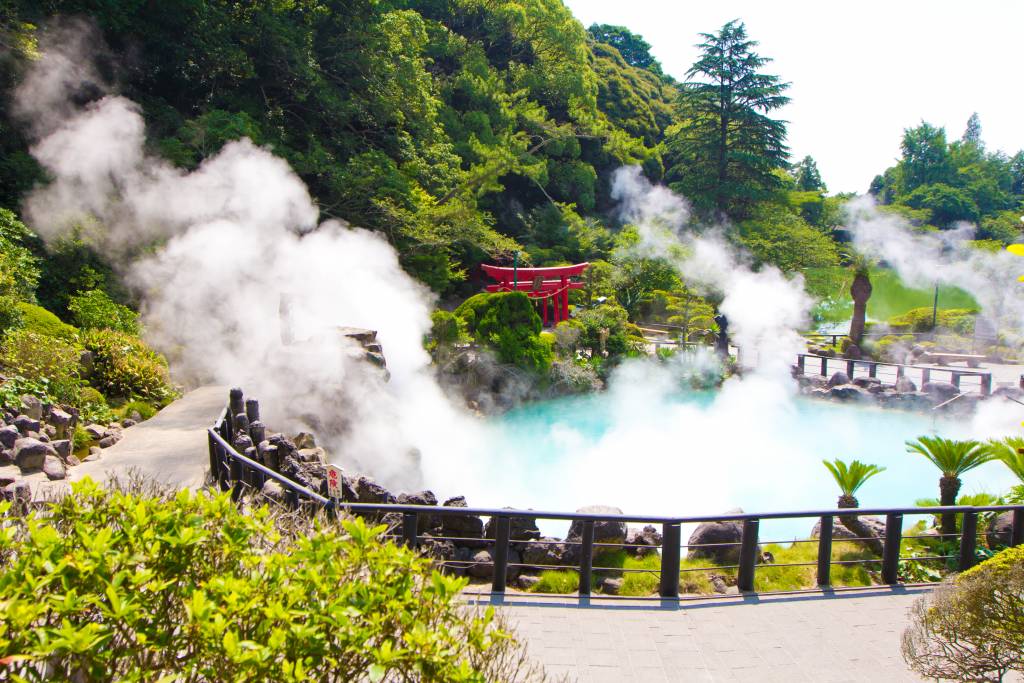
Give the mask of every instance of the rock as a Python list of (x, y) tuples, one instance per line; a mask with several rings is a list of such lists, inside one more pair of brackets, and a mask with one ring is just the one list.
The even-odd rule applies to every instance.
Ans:
[(903, 377), (898, 378), (894, 386), (897, 393), (916, 393), (917, 387), (915, 383), (904, 375)]
[(38, 421), (42, 420), (43, 414), (43, 404), (37, 397), (30, 395), (25, 395), (21, 397), (20, 413)]
[(442, 540), (432, 539), (428, 537), (420, 542), (419, 547), (420, 554), (436, 563), (445, 566), (456, 559), (457, 554), (457, 550), (453, 542)]
[(602, 593), (610, 595), (618, 595), (623, 587), (625, 579), (607, 576), (601, 579), (599, 583), (599, 588)]
[(1014, 385), (999, 385), (992, 392), (992, 396), (1003, 396), (1018, 400), (1024, 399), (1024, 390)]
[(19, 480), (4, 487), (0, 496), (5, 501), (26, 505), (31, 502), (32, 498), (31, 488), (28, 482), (23, 480)]
[(639, 556), (652, 554), (656, 554), (662, 543), (662, 536), (653, 525), (648, 525), (639, 530), (634, 528), (628, 530), (625, 542), (627, 551)]
[(14, 453), (12, 449), (0, 449), (0, 466), (8, 466), (14, 464)]
[[(516, 541), (531, 540), (535, 540), (540, 538), (540, 532), (537, 526), (535, 518), (519, 517), (514, 517), (510, 519), (510, 540)], [(496, 518), (491, 517), (488, 521), (484, 529), (484, 536), (489, 539), (494, 539), (496, 532)]]
[(13, 423), (22, 434), (26, 435), (32, 432), (38, 433), (40, 431), (41, 425), (40, 421), (23, 414), (21, 414), (14, 418)]
[[(428, 490), (410, 494), (402, 493), (397, 498), (397, 503), (404, 505), (437, 506), (438, 502), (434, 493)], [(417, 525), (418, 533), (423, 533), (430, 529), (434, 529), (440, 526), (440, 521), (435, 515), (421, 514), (418, 515), (418, 521)]]
[[(488, 579), (492, 578), (494, 574), (494, 569), (491, 551), (485, 549), (476, 551), (469, 560), (474, 563), (468, 567), (467, 572), (470, 576), (477, 578)], [(508, 561), (509, 565), (506, 574), (506, 581), (513, 582), (520, 573), (520, 567), (510, 565), (521, 563), (521, 558), (515, 550), (510, 549), (508, 556)]]
[(44, 432), (39, 433), (29, 432), (27, 436), (38, 439), (40, 441), (48, 444), (51, 440), (48, 434)]
[(863, 389), (869, 389), (875, 386), (881, 386), (881, 380), (876, 377), (858, 377), (853, 379), (851, 383)]
[[(440, 516), (440, 535), (448, 537), (454, 537), (462, 539), (483, 539), (484, 531), (483, 521), (479, 517), (465, 515)], [(446, 507), (465, 508), (468, 504), (463, 496), (447, 499), (442, 505)], [(482, 540), (478, 542), (462, 540), (457, 540), (455, 545), (469, 547), (480, 547), (485, 544)]]
[(14, 447), (14, 460), (20, 469), (25, 470), (37, 470), (43, 467), (44, 461), (47, 456), (58, 456), (53, 447), (36, 439), (30, 438), (22, 438), (17, 440)]
[(43, 471), (50, 480), (61, 480), (66, 478), (66, 472), (64, 464), (59, 457), (53, 455), (49, 455), (45, 457), (42, 467)]
[(56, 428), (51, 425), (47, 424), (43, 424), (41, 428), (41, 434), (46, 436), (48, 440), (53, 440), (57, 438), (57, 432)]
[(1010, 545), (1012, 533), (1013, 517), (1013, 511), (1005, 511), (994, 517), (990, 523), (987, 532), (987, 543), (989, 548), (994, 550), (998, 547), (1005, 547)]
[(92, 455), (99, 457), (102, 455), (102, 450), (97, 446), (91, 446), (89, 449), (89, 454)]
[[(708, 522), (700, 524), (691, 535), (687, 543), (689, 547), (687, 557), (692, 558), (708, 558), (721, 565), (737, 565), (739, 561), (740, 547), (743, 525), (741, 521), (727, 520), (729, 521)], [(759, 556), (761, 551), (760, 546), (757, 551)], [(691, 547), (693, 546), (709, 546), (707, 547)]]
[(922, 392), (941, 403), (951, 399), (960, 394), (959, 389), (951, 383), (945, 382), (930, 381), (923, 384), (921, 388)]
[(862, 359), (863, 355), (861, 348), (857, 344), (851, 343), (847, 345), (846, 349), (843, 354), (845, 358), (854, 360), (858, 360)]
[(82, 376), (87, 377), (91, 374), (94, 366), (94, 355), (91, 351), (83, 350), (80, 354), (78, 362), (81, 368), (81, 372)]
[(101, 449), (105, 449), (110, 447), (114, 445), (122, 438), (120, 434), (112, 433), (100, 439), (98, 444)]
[(518, 548), (524, 564), (540, 569), (546, 566), (560, 565), (565, 564), (564, 557), (569, 546), (555, 538), (543, 537), (539, 543), (521, 543)]
[(13, 425), (8, 425), (0, 429), (0, 447), (7, 449), (11, 449), (20, 436), (18, 428)]
[(81, 462), (74, 454), (70, 454), (67, 458), (65, 462), (66, 466), (71, 467), (76, 466), (81, 464)]
[[(881, 518), (868, 516), (859, 515), (858, 519), (867, 527), (871, 534), (878, 538), (884, 538), (885, 530), (885, 520)], [(837, 541), (853, 539), (859, 537), (855, 533), (845, 527), (839, 518), (833, 517), (833, 527), (832, 538)], [(815, 539), (820, 537), (821, 527), (820, 518), (812, 529), (810, 537)]]
[(269, 479), (263, 483), (261, 492), (263, 496), (279, 504), (284, 504), (286, 497), (284, 488), (279, 482)]
[(716, 594), (728, 594), (728, 587), (723, 577), (717, 574), (710, 574), (709, 580)]
[[(113, 430), (120, 432), (123, 428), (121, 422), (112, 422), (107, 425), (108, 430)], [(109, 434), (109, 431), (106, 433)]]
[(367, 477), (360, 476), (355, 485), (356, 502), (361, 503), (371, 503), (392, 504), (396, 502), (395, 496), (382, 486)]
[(540, 576), (522, 574), (518, 577), (517, 584), (520, 589), (524, 591), (529, 591), (541, 581)]
[(323, 448), (317, 447), (311, 448), (301, 448), (297, 450), (299, 461), (310, 463), (326, 463), (326, 453)]
[(841, 385), (846, 385), (850, 383), (850, 378), (845, 372), (837, 371), (829, 378), (827, 385), (829, 388)]
[(62, 460), (66, 462), (72, 454), (72, 442), (67, 439), (62, 439), (50, 443), (51, 446)]
[(315, 438), (312, 434), (305, 432), (301, 432), (295, 437), (294, 441), (295, 447), (300, 450), (313, 449), (317, 447)]
[(843, 401), (858, 401), (867, 399), (870, 395), (867, 391), (853, 384), (834, 385), (830, 390), (830, 397), (836, 399)]
[[(131, 420), (135, 425), (143, 421), (143, 416), (136, 410), (134, 410), (129, 414), (128, 419)], [(126, 428), (131, 425), (126, 424), (127, 420), (122, 422)]]
[(828, 382), (827, 378), (816, 374), (809, 375), (805, 374), (798, 376), (797, 381), (800, 386), (812, 389), (815, 388), (825, 388)]
[(135, 426), (139, 421), (131, 418), (127, 418), (122, 423), (125, 428), (129, 428)]
[(97, 441), (103, 438), (107, 431), (107, 428), (96, 423), (85, 426), (84, 429), (92, 441)]
[[(616, 521), (597, 521), (594, 525), (594, 543), (605, 543), (620, 544), (625, 542), (628, 529), (626, 522)], [(616, 507), (600, 505), (592, 505), (577, 509), (576, 512), (582, 514), (605, 515), (623, 515), (622, 510)], [(570, 527), (567, 540), (577, 541), (582, 538), (583, 522), (579, 520), (574, 520)]]

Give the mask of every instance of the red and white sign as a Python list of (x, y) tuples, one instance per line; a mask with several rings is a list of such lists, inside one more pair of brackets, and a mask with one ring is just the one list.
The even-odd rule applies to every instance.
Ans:
[(339, 466), (331, 464), (327, 464), (327, 485), (329, 497), (340, 500), (342, 496), (343, 483), (342, 470)]

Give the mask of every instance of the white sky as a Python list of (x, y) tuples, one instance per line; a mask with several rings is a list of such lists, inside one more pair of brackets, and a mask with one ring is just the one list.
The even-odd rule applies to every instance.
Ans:
[(727, 21), (738, 18), (745, 22), (749, 38), (759, 41), (758, 54), (775, 59), (765, 69), (792, 83), (787, 93), (793, 101), (776, 116), (789, 121), (789, 141), (794, 161), (808, 154), (815, 158), (830, 192), (865, 192), (872, 178), (896, 161), (903, 130), (924, 120), (946, 128), (948, 139), (959, 138), (971, 113), (977, 111), (982, 123), (982, 136), (989, 150), (1002, 150), (1011, 154), (1024, 147), (1024, 91), (1021, 80), (1024, 57), (1024, 2), (1017, 0), (901, 0), (849, 2), (743, 0), (715, 3), (686, 0), (564, 0), (585, 27), (595, 22), (624, 26), (646, 38), (666, 72), (681, 80), (697, 57), (698, 32), (715, 33)]

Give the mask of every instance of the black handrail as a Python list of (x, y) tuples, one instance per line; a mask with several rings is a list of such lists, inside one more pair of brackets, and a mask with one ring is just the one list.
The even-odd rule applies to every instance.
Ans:
[[(413, 548), (427, 541), (470, 541), (492, 547), (490, 561), (448, 560), (441, 563), (462, 569), (486, 563), (492, 570), (492, 592), (504, 593), (509, 569), (535, 566), (527, 562), (510, 562), (510, 547), (552, 542), (512, 538), (510, 531), (513, 518), (581, 522), (581, 538), (558, 542), (578, 549), (579, 595), (590, 594), (592, 574), (611, 568), (593, 567), (595, 552), (613, 547), (630, 548), (635, 544), (595, 542), (595, 524), (602, 522), (661, 524), (661, 546), (650, 548), (661, 552), (659, 595), (678, 599), (682, 548), (730, 546), (738, 548), (737, 586), (740, 591), (753, 591), (759, 558), (759, 527), (762, 520), (818, 518), (821, 522), (817, 563), (817, 585), (831, 586), (831, 565), (852, 563), (831, 558), (835, 518), (885, 515), (885, 531), (881, 539), (883, 557), (852, 562), (880, 565), (883, 583), (898, 584), (900, 560), (923, 560), (932, 558), (900, 558), (903, 516), (927, 516), (953, 513), (963, 515), (957, 566), (962, 571), (975, 563), (979, 514), (1013, 511), (1010, 546), (1024, 544), (1024, 505), (906, 507), (900, 508), (855, 508), (682, 516), (611, 514), (399, 504), (363, 503), (330, 499), (240, 452), (227, 440), (233, 420), (227, 407), (208, 432), (212, 478), (223, 491), (231, 490), (233, 500), (239, 500), (247, 488), (260, 489), (267, 480), (277, 481), (284, 489), (288, 506), (297, 507), (301, 498), (323, 508), (331, 517), (340, 512), (378, 517), (395, 514), (402, 519), (396, 539)], [(494, 523), (494, 539), (480, 538), (469, 539), (422, 534), (418, 532), (421, 514), (432, 518), (489, 517)], [(732, 543), (682, 544), (680, 525), (725, 521), (742, 522), (741, 540)], [(691, 571), (723, 571), (731, 568), (715, 566)]]

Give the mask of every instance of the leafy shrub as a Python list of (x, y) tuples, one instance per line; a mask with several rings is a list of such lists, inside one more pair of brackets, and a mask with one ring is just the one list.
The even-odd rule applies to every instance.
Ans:
[(56, 315), (42, 307), (25, 302), (19, 302), (18, 306), (24, 322), (25, 329), (43, 335), (60, 338), (73, 344), (77, 339), (77, 329), (61, 321)]
[(39, 280), (38, 260), (24, 244), (34, 237), (27, 227), (9, 210), (0, 208), (0, 296), (9, 296), (21, 299), (32, 299)]
[(130, 399), (136, 397), (161, 405), (173, 399), (175, 393), (170, 381), (166, 360), (136, 337), (113, 330), (89, 330), (82, 333), (82, 342), (86, 349), (93, 353), (93, 365), (89, 379), (91, 384), (108, 396)]
[(74, 453), (79, 453), (85, 451), (89, 448), (93, 441), (88, 432), (80, 424), (76, 426), (72, 439)]
[(137, 412), (141, 416), (142, 420), (147, 420), (153, 417), (157, 412), (157, 408), (151, 404), (143, 401), (129, 401), (119, 408), (118, 412), (122, 419), (130, 417), (133, 412)]
[[(932, 331), (933, 309), (929, 307), (912, 309), (903, 315), (895, 316), (889, 319), (888, 323), (893, 332), (925, 332)], [(973, 334), (975, 317), (978, 311), (970, 309), (938, 309), (936, 317), (936, 327), (949, 329), (964, 335)]]
[(1009, 670), (1024, 674), (1024, 546), (1003, 551), (917, 601), (912, 609), (911, 623), (902, 636), (902, 650), (904, 658), (914, 671), (925, 678), (934, 679), (987, 681), (1001, 680)]
[(0, 346), (0, 367), (13, 374), (28, 378), (42, 385), (46, 394), (60, 402), (71, 403), (77, 402), (80, 384), (79, 373), (79, 353), (76, 348), (58, 338), (47, 336), (27, 330), (15, 330), (6, 333)]
[(110, 329), (133, 335), (138, 335), (140, 331), (138, 319), (138, 314), (126, 306), (114, 302), (102, 289), (92, 289), (72, 296), (69, 301), (68, 308), (76, 323), (83, 329)]
[(360, 520), (337, 523), (272, 513), (265, 507), (243, 513), (228, 496), (182, 491), (172, 498), (106, 490), (87, 480), (73, 485), (75, 492), (21, 518), (5, 515), (0, 542), (0, 598), (5, 618), (0, 624), (0, 650), (7, 658), (10, 673), (34, 680), (45, 665), (49, 680), (200, 681), (476, 681), (541, 679), (542, 673), (527, 664), (519, 647), (490, 611), (472, 613), (458, 598), (465, 581), (431, 570), (427, 560), (377, 537), (385, 527), (369, 528)]
[(47, 403), (54, 403), (55, 399), (50, 395), (48, 384), (16, 375), (8, 378), (0, 384), (0, 407), (9, 408), (16, 408), (20, 406), (22, 395), (32, 395)]
[(506, 293), (481, 293), (469, 298), (454, 311), (455, 315), (464, 321), (467, 328), (480, 343), (496, 350), (500, 361), (539, 373), (545, 372), (550, 365), (553, 356), (551, 345), (540, 338), (542, 323), (534, 308), (533, 302), (522, 292)]
[(4, 296), (0, 295), (0, 335), (11, 329), (21, 328), (24, 323), (24, 317), (19, 307), (17, 299), (12, 296)]

